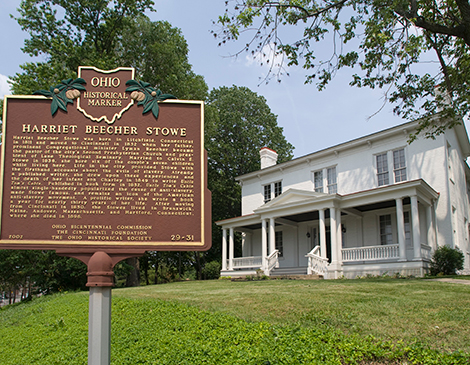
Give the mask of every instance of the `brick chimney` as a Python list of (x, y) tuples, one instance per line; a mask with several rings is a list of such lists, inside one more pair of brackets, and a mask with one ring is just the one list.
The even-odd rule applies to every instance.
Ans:
[(263, 147), (260, 151), (261, 169), (263, 169), (271, 166), (276, 165), (277, 161), (278, 154), (273, 150), (267, 147)]

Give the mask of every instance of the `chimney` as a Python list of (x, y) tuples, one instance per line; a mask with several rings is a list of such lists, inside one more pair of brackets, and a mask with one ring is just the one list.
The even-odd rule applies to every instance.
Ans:
[(277, 161), (278, 154), (273, 150), (269, 148), (265, 147), (264, 147), (260, 150), (261, 168), (262, 169), (275, 165), (276, 165)]

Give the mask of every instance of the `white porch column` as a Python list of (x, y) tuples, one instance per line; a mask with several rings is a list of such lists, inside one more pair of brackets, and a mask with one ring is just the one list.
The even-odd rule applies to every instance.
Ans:
[(426, 210), (427, 230), (427, 244), (431, 247), (433, 251), (437, 249), (437, 247), (435, 237), (435, 232), (433, 214), (433, 202), (431, 202), (431, 205), (427, 206)]
[(404, 222), (403, 203), (402, 198), (398, 198), (397, 200), (396, 198), (396, 206), (397, 228), (397, 232), (399, 248), (399, 260), (402, 261), (406, 261), (406, 246), (405, 233)]
[(337, 259), (339, 264), (341, 265), (342, 263), (342, 249), (343, 245), (342, 240), (342, 233), (341, 214), (341, 210), (337, 208), (336, 212), (336, 216), (337, 234), (336, 244), (337, 254)]
[(325, 217), (325, 210), (320, 208), (319, 213), (319, 223), (320, 241), (320, 245), (321, 257), (326, 258), (327, 258), (326, 238)]
[(262, 227), (261, 228), (261, 233), (262, 257), (262, 266), (263, 270), (266, 268), (267, 264), (267, 238), (266, 219), (262, 219), (261, 222)]
[(222, 269), (223, 271), (227, 270), (227, 236), (227, 229), (223, 228), (222, 231)]
[(337, 225), (336, 214), (336, 210), (333, 206), (333, 208), (330, 208), (330, 224), (331, 246), (332, 260), (332, 264), (336, 264), (338, 262), (337, 247)]
[(411, 210), (412, 232), (413, 240), (414, 256), (414, 260), (418, 260), (421, 259), (421, 245), (420, 224), (419, 213), (417, 196), (411, 196)]
[(270, 255), (274, 252), (275, 248), (275, 220), (274, 218), (270, 218), (269, 223), (269, 251), (268, 255)]
[(339, 260), (338, 253), (341, 249), (341, 246), (338, 250), (338, 228), (337, 213), (336, 208), (332, 207), (330, 210), (330, 224), (331, 246), (331, 252), (332, 258), (330, 266), (333, 275), (328, 277), (337, 279), (339, 277), (341, 269), (341, 265)]
[(234, 232), (233, 228), (230, 228), (229, 233), (229, 265), (228, 269), (231, 270), (233, 270), (234, 249)]

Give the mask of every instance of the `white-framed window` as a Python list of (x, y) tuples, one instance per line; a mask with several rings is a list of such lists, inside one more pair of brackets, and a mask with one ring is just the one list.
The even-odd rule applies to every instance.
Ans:
[(404, 211), (403, 214), (404, 221), (405, 239), (406, 246), (411, 247), (411, 229), (410, 212), (408, 211)]
[(376, 155), (375, 156), (375, 160), (377, 179), (377, 185), (382, 186), (400, 182), (407, 180), (406, 159), (405, 148), (400, 148), (393, 150), (385, 151)]
[(321, 170), (314, 172), (314, 191), (322, 193), (323, 191), (323, 171)]
[(282, 181), (279, 181), (274, 183), (274, 197), (276, 197), (282, 194)]
[(336, 166), (331, 166), (312, 172), (313, 187), (315, 192), (323, 193), (326, 192), (329, 194), (336, 194), (338, 190), (337, 187), (337, 173)]
[(391, 214), (386, 214), (384, 215), (380, 215), (379, 218), (380, 240), (380, 244), (383, 245), (389, 245), (393, 243), (392, 226)]
[(395, 183), (401, 182), (407, 180), (406, 167), (405, 152), (403, 147), (402, 149), (394, 150), (393, 153), (393, 159), (394, 177)]
[(379, 186), (387, 185), (389, 184), (389, 180), (388, 161), (387, 154), (386, 152), (375, 156), (377, 157), (376, 158), (377, 178), (378, 187)]
[(276, 182), (264, 185), (263, 188), (264, 199), (264, 203), (266, 203), (270, 201), (276, 197), (282, 194), (282, 181), (278, 181)]
[(269, 185), (264, 185), (264, 203), (266, 203), (270, 201), (271, 199), (271, 184), (267, 184)]
[(331, 168), (327, 168), (327, 182), (328, 194), (333, 194), (337, 193), (337, 182), (336, 167), (329, 167)]
[(275, 234), (275, 249), (279, 251), (278, 257), (283, 257), (283, 232), (281, 231), (276, 231)]

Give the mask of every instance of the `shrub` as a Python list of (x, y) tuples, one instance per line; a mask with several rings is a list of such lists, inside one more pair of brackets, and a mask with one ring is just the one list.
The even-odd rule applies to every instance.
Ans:
[(454, 249), (447, 246), (440, 246), (434, 253), (432, 258), (431, 269), (431, 275), (439, 275), (437, 274), (445, 275), (452, 275), (456, 274), (456, 271), (463, 269), (464, 257), (463, 253), (457, 248)]
[(208, 280), (217, 279), (220, 277), (221, 266), (220, 262), (214, 260), (206, 264), (203, 270), (203, 277)]

